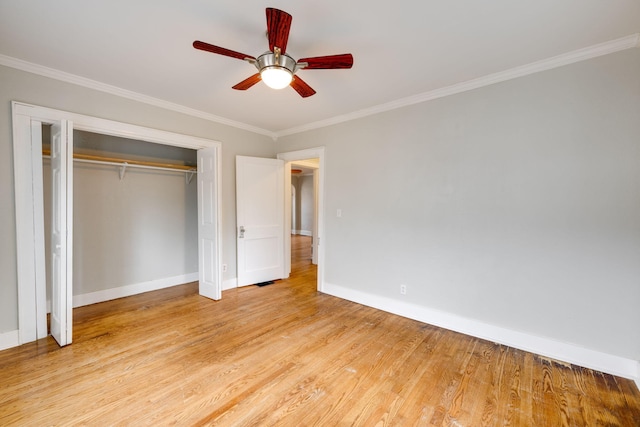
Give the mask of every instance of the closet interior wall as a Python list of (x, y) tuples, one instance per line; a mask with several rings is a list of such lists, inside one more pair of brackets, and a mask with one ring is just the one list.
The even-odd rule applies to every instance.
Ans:
[[(120, 166), (105, 164), (94, 164), (74, 161), (73, 278), (74, 306), (83, 305), (82, 301), (94, 301), (107, 291), (125, 287), (144, 287), (149, 284), (174, 282), (184, 278), (197, 278), (198, 267), (197, 228), (197, 180), (186, 180), (184, 171), (175, 171), (128, 167), (121, 179)], [(196, 151), (180, 148), (74, 130), (74, 153), (117, 158), (196, 166)], [(47, 274), (47, 301), (51, 293), (50, 273), (51, 179), (50, 160), (46, 156), (43, 160), (46, 268)], [(50, 126), (43, 126), (43, 151), (49, 148)]]

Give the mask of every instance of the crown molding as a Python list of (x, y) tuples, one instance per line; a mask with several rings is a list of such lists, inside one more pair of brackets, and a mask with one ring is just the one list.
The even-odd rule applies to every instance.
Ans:
[(333, 125), (452, 95), (563, 66), (628, 49), (640, 47), (640, 32), (628, 36), (570, 52), (475, 79), (415, 95), (331, 118), (275, 132), (159, 99), (61, 71), (0, 54), (0, 65), (6, 66), (50, 78), (74, 84), (118, 96), (206, 120), (270, 137), (275, 141), (277, 138)]
[(640, 32), (631, 35), (585, 48), (579, 49), (574, 51), (488, 75), (475, 79), (415, 95), (365, 109), (323, 120), (276, 132), (276, 137), (286, 136), (333, 125), (369, 116), (428, 101), (449, 96), (513, 79), (605, 55), (640, 46)]
[(139, 102), (199, 118), (209, 121), (264, 135), (276, 139), (274, 132), (212, 114), (135, 92), (51, 68), (29, 62), (8, 56), (0, 54), (0, 64), (9, 67), (46, 77), (114, 95)]

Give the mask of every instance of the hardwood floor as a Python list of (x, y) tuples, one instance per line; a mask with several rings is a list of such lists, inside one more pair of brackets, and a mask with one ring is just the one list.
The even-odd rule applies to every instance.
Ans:
[(223, 300), (216, 302), (200, 297), (194, 283), (76, 309), (74, 313), (74, 344), (60, 349), (51, 338), (0, 352), (0, 425), (107, 425), (334, 426), (351, 425), (444, 426), (640, 426), (640, 393), (632, 381), (575, 366), (558, 363), (521, 351), (417, 322), (316, 292), (315, 267), (310, 264), (309, 238), (294, 238), (295, 261), (293, 278), (263, 287), (252, 286), (223, 292)]

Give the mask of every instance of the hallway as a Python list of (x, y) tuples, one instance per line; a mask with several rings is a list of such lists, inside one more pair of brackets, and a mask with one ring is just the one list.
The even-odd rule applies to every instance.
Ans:
[(312, 236), (292, 235), (291, 238), (291, 271), (291, 275), (290, 279), (298, 278), (299, 275), (306, 281), (312, 282), (316, 283), (317, 277), (317, 266), (311, 263), (312, 253)]

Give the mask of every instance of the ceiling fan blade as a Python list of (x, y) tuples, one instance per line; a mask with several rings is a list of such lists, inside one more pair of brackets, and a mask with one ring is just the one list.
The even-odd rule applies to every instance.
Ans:
[(292, 16), (286, 12), (273, 8), (267, 8), (266, 11), (267, 25), (267, 29), (269, 44), (269, 50), (274, 53), (275, 46), (279, 48), (282, 54), (285, 54), (292, 20)]
[(353, 63), (353, 58), (352, 54), (341, 54), (337, 55), (334, 55), (304, 58), (297, 60), (298, 65), (308, 64), (301, 69), (347, 69), (352, 67)]
[(259, 73), (257, 73), (239, 83), (232, 87), (233, 89), (240, 90), (246, 90), (261, 81), (261, 77)]
[(197, 49), (226, 56), (243, 60), (248, 58), (249, 59), (255, 60), (255, 58), (249, 55), (227, 49), (196, 40), (193, 43), (193, 47)]
[(292, 81), (290, 85), (298, 94), (304, 98), (314, 95), (317, 92), (308, 85), (308, 84), (298, 77), (299, 76), (294, 75)]

